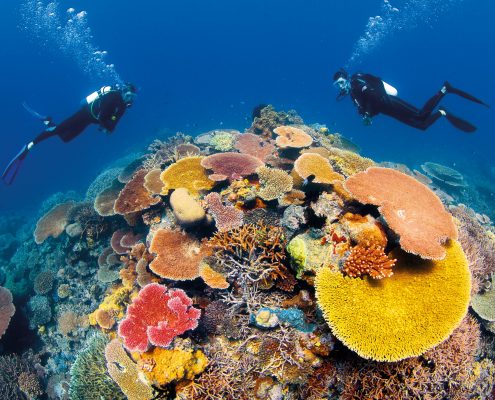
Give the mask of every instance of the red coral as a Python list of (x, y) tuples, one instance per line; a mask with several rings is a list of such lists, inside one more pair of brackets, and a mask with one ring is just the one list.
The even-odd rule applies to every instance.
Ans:
[(243, 212), (239, 210), (232, 206), (224, 206), (221, 199), (220, 195), (216, 192), (212, 192), (205, 197), (205, 200), (210, 213), (212, 214), (215, 220), (217, 228), (220, 232), (224, 232), (242, 226), (243, 222)]
[(2, 337), (9, 325), (11, 318), (15, 312), (15, 307), (13, 304), (13, 298), (11, 293), (7, 288), (0, 287), (0, 337)]
[(194, 330), (197, 326), (201, 312), (192, 306), (192, 301), (183, 290), (179, 289), (168, 290), (167, 286), (151, 283), (142, 288), (137, 297), (128, 308), (126, 318), (119, 324), (118, 333), (123, 340), (124, 347), (130, 351), (146, 352), (150, 345), (165, 347), (169, 345), (175, 337), (182, 334), (188, 330)]
[(238, 179), (255, 173), (256, 169), (265, 164), (256, 157), (250, 155), (230, 152), (225, 153), (219, 153), (211, 155), (203, 159), (201, 162), (202, 167), (213, 171), (214, 173), (208, 177), (214, 181), (222, 181), (227, 179), (230, 181)]

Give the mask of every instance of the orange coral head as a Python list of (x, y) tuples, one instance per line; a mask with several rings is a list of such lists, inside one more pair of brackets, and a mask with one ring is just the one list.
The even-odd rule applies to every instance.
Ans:
[(192, 280), (198, 277), (200, 273), (199, 269), (201, 260), (208, 255), (208, 251), (206, 247), (189, 236), (181, 232), (162, 229), (156, 232), (150, 246), (150, 251), (156, 254), (156, 257), (149, 266), (150, 270), (159, 276), (163, 278), (174, 280)]
[(353, 195), (355, 199), (364, 204), (371, 204), (379, 206), (379, 210), (391, 229), (400, 235), (400, 244), (403, 250), (427, 259), (441, 260), (445, 257), (446, 251), (443, 245), (449, 239), (457, 239), (457, 231), (452, 217), (446, 210), (440, 199), (429, 188), (408, 175), (392, 169), (380, 167), (373, 167), (350, 177), (345, 183), (345, 188)]
[(354, 247), (351, 252), (344, 265), (344, 272), (349, 276), (355, 278), (365, 275), (369, 275), (374, 279), (381, 279), (385, 277), (389, 277), (393, 275), (392, 269), (396, 262), (396, 259), (391, 259), (384, 253), (384, 247), (379, 244), (371, 242), (363, 242)]
[(314, 142), (311, 136), (301, 129), (290, 126), (281, 126), (274, 129), (274, 133), (278, 135), (276, 139), (276, 144), (281, 148), (302, 148), (310, 146)]

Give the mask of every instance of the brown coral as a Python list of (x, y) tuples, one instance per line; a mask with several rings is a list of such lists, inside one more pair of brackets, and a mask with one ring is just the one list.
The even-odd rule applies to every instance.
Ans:
[(139, 170), (121, 191), (115, 203), (114, 207), (115, 213), (123, 215), (129, 214), (148, 209), (152, 206), (157, 204), (160, 202), (160, 198), (151, 196), (144, 186), (145, 181), (145, 177), (147, 174), (147, 170)]
[(240, 179), (249, 175), (254, 174), (257, 168), (263, 165), (263, 162), (259, 159), (251, 155), (229, 152), (224, 153), (218, 153), (207, 157), (202, 160), (201, 165), (205, 168), (214, 172), (208, 177), (215, 181), (233, 180)]
[(229, 283), (226, 280), (224, 276), (220, 273), (216, 271), (207, 264), (203, 263), (200, 268), (200, 276), (208, 286), (214, 289), (225, 289), (229, 287)]
[(288, 148), (301, 148), (308, 147), (314, 142), (311, 136), (301, 129), (291, 126), (280, 126), (273, 130), (277, 136), (276, 141), (277, 146), (283, 149)]
[(370, 215), (363, 216), (358, 214), (354, 214), (347, 212), (339, 221), (344, 230), (354, 242), (359, 243), (370, 241), (385, 247), (388, 241), (384, 228), (378, 221)]
[(242, 153), (250, 155), (255, 157), (259, 159), (263, 162), (266, 162), (267, 157), (273, 154), (275, 150), (275, 146), (271, 142), (264, 140), (261, 136), (250, 133), (245, 133), (236, 137), (235, 148)]
[(280, 197), (286, 193), (292, 190), (293, 184), (293, 179), (288, 173), (282, 170), (262, 166), (256, 169), (259, 178), (261, 186), (258, 191), (258, 196), (267, 201), (274, 200)]
[(115, 215), (115, 209), (114, 211), (115, 202), (124, 186), (124, 185), (117, 180), (115, 180), (110, 187), (107, 188), (97, 195), (94, 202), (94, 208), (97, 213), (102, 217)]
[(9, 325), (11, 318), (15, 312), (15, 307), (13, 304), (13, 298), (11, 292), (7, 289), (3, 287), (0, 287), (0, 339), (6, 331)]
[(307, 179), (309, 177), (315, 177), (311, 182), (325, 184), (335, 184), (344, 180), (344, 177), (338, 173), (334, 171), (328, 160), (318, 154), (312, 153), (306, 153), (299, 156), (294, 165), (294, 169), (299, 176), (303, 179)]
[(194, 156), (181, 159), (168, 167), (161, 173), (160, 178), (164, 184), (162, 191), (162, 194), (168, 194), (169, 190), (180, 188), (187, 188), (192, 195), (197, 195), (202, 191), (207, 191), (212, 189), (215, 183), (210, 179), (209, 179), (203, 166), (202, 165), (203, 157)]
[(68, 202), (66, 203), (60, 204), (54, 207), (50, 210), (37, 222), (34, 234), (34, 239), (37, 244), (41, 244), (49, 237), (57, 238), (59, 236), (64, 232), (68, 222), (68, 216), (75, 204), (74, 202)]
[(150, 252), (155, 253), (156, 257), (149, 266), (152, 272), (163, 278), (174, 280), (191, 280), (199, 277), (199, 269), (201, 260), (208, 254), (207, 248), (186, 234), (176, 231), (161, 229), (155, 233), (150, 246)]
[(158, 195), (162, 192), (164, 184), (160, 178), (162, 171), (161, 169), (152, 169), (145, 175), (144, 182), (143, 186), (147, 189), (150, 194), (154, 195)]
[(379, 210), (392, 230), (399, 234), (401, 247), (406, 251), (420, 256), (426, 259), (432, 259), (439, 260), (445, 257), (446, 251), (443, 245), (448, 239), (457, 239), (457, 231), (451, 215), (446, 211), (441, 201), (430, 189), (413, 178), (405, 174), (392, 169), (380, 167), (371, 167), (367, 171), (359, 173), (347, 179), (344, 186), (358, 201), (364, 204), (373, 204), (379, 206)]
[(355, 278), (365, 275), (369, 275), (374, 279), (381, 279), (385, 277), (389, 277), (393, 275), (392, 269), (396, 262), (396, 260), (388, 257), (384, 251), (384, 247), (379, 244), (367, 241), (369, 242), (362, 242), (353, 248), (349, 256), (345, 262), (343, 270), (349, 276)]

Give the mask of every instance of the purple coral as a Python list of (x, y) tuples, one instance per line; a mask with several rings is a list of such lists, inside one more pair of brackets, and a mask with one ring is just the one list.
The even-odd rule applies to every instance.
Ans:
[(256, 169), (264, 164), (261, 160), (251, 155), (229, 152), (224, 153), (219, 153), (208, 156), (201, 161), (201, 165), (205, 168), (213, 171), (209, 178), (214, 181), (233, 180), (240, 179), (244, 177), (255, 173)]
[(242, 226), (243, 222), (243, 212), (239, 210), (232, 206), (224, 206), (221, 198), (219, 194), (215, 192), (212, 192), (205, 197), (205, 200), (210, 213), (212, 214), (215, 220), (217, 228), (220, 232), (224, 232)]
[(11, 292), (7, 289), (3, 287), (0, 287), (0, 338), (5, 333), (9, 325), (11, 318), (15, 312), (15, 307), (13, 304), (13, 298)]

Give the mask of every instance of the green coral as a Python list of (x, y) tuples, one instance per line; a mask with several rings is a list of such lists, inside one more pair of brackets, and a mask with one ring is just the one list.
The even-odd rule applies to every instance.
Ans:
[(491, 286), (489, 290), (484, 293), (474, 295), (471, 300), (471, 306), (476, 313), (483, 319), (487, 321), (491, 322), (495, 321), (495, 274), (492, 278)]
[(224, 152), (227, 151), (234, 149), (235, 137), (236, 136), (231, 133), (226, 131), (222, 131), (222, 132), (217, 133), (211, 138), (210, 143), (216, 150)]
[(70, 371), (71, 378), (69, 394), (71, 400), (125, 400), (126, 396), (123, 394), (118, 386), (107, 373), (105, 354), (105, 347), (108, 342), (104, 336), (98, 335), (94, 335), (88, 341), (85, 348), (79, 353)]

